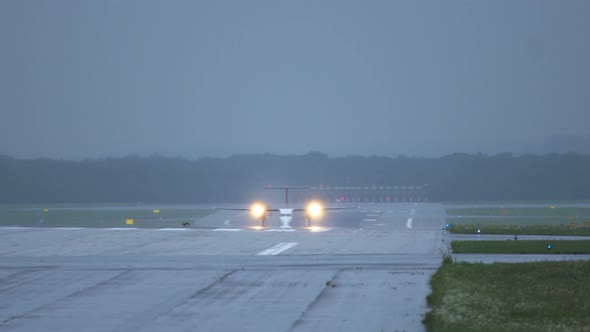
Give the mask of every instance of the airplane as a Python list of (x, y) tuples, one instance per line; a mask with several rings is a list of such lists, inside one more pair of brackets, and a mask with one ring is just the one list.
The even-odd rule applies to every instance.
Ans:
[(249, 208), (217, 208), (215, 209), (220, 210), (248, 211), (255, 217), (261, 220), (261, 226), (265, 228), (265, 222), (268, 212), (279, 212), (281, 225), (280, 228), (291, 228), (290, 224), (293, 218), (293, 212), (305, 212), (308, 222), (308, 227), (311, 227), (311, 220), (320, 216), (324, 210), (333, 210), (356, 209), (360, 207), (324, 207), (317, 202), (312, 202), (305, 208), (289, 208), (288, 202), (289, 192), (290, 189), (311, 189), (308, 187), (292, 187), (287, 186), (283, 187), (266, 187), (263, 189), (274, 190), (285, 190), (285, 208), (270, 208), (261, 203), (255, 203)]

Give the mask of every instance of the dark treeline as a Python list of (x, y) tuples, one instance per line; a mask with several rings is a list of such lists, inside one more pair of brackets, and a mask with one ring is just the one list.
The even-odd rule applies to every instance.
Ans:
[(224, 158), (205, 158), (193, 160), (155, 156), (143, 157), (108, 158), (99, 160), (67, 161), (46, 159), (22, 160), (0, 156), (0, 203), (49, 203), (156, 202), (200, 203), (223, 202), (243, 202), (248, 200), (265, 185), (345, 185), (348, 177), (350, 186), (383, 185), (401, 185), (410, 186), (428, 184), (430, 201), (533, 200), (574, 200), (590, 198), (590, 155), (560, 154), (514, 156), (510, 154), (486, 155), (455, 154), (439, 158), (381, 157), (365, 157), (355, 156), (332, 158), (320, 153), (310, 153), (302, 156), (241, 155)]

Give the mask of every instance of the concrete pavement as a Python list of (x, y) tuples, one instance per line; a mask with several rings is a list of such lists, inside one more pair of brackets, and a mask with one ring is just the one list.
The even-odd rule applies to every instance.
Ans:
[(278, 216), (270, 216), (267, 229), (255, 229), (258, 223), (246, 214), (232, 211), (220, 211), (194, 222), (191, 229), (78, 229), (0, 228), (0, 329), (14, 331), (48, 330), (79, 331), (167, 330), (174, 331), (217, 330), (234, 331), (420, 331), (422, 317), (426, 310), (425, 296), (429, 293), (428, 279), (441, 263), (444, 210), (440, 204), (392, 203), (367, 205), (358, 210), (328, 212), (309, 229), (301, 215), (293, 220), (293, 230), (278, 230)]

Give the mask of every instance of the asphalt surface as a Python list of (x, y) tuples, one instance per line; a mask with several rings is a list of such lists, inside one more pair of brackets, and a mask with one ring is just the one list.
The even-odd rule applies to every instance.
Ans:
[(279, 229), (278, 215), (270, 216), (265, 229), (257, 229), (259, 222), (240, 212), (220, 211), (193, 222), (190, 228), (145, 229), (25, 228), (0, 228), (0, 330), (17, 331), (55, 330), (60, 331), (209, 331), (421, 331), (423, 314), (427, 311), (425, 298), (429, 291), (428, 280), (440, 264), (447, 245), (443, 242), (444, 209), (441, 204), (393, 203), (363, 205), (360, 210), (328, 211), (309, 228), (303, 216), (295, 216), (291, 230)]

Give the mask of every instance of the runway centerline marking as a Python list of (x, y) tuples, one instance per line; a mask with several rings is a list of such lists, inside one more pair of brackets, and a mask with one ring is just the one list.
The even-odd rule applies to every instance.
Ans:
[(262, 251), (257, 254), (258, 255), (276, 255), (298, 244), (299, 243), (280, 243), (268, 249)]
[(377, 221), (377, 219), (362, 219), (363, 222), (366, 222)]
[(368, 214), (365, 216), (370, 217), (377, 217), (380, 215), (378, 214)]
[(408, 229), (412, 229), (412, 224), (413, 218), (408, 218), (406, 225), (406, 226)]
[(232, 228), (215, 228), (217, 229), (212, 229), (212, 231), (241, 231), (244, 229)]

